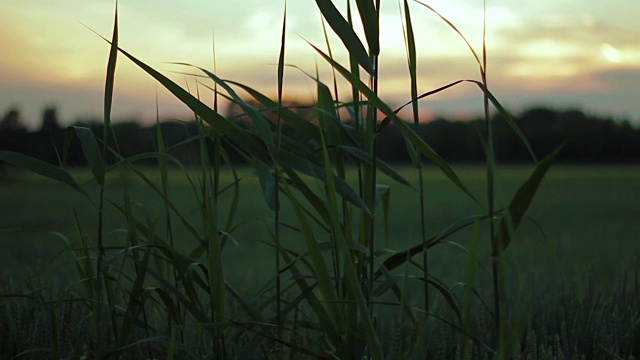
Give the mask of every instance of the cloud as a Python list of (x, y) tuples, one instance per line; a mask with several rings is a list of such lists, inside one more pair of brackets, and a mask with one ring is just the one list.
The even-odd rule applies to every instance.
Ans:
[[(610, 100), (601, 104), (640, 112), (632, 95), (637, 95), (638, 71), (640, 64), (640, 29), (635, 22), (616, 19), (634, 19), (633, 11), (640, 3), (623, 0), (585, 4), (571, 0), (551, 2), (523, 0), (516, 6), (509, 0), (494, 0), (487, 9), (490, 86), (499, 94), (506, 94), (508, 102), (520, 105), (519, 98), (565, 100), (577, 104), (597, 104), (597, 94)], [(0, 18), (0, 48), (4, 49), (0, 61), (0, 110), (17, 103), (33, 109), (31, 117), (37, 119), (40, 107), (52, 101), (61, 104), (61, 114), (69, 117), (95, 109), (100, 114), (108, 45), (80, 24), (85, 24), (108, 37), (112, 30), (114, 3), (110, 0), (84, 2), (79, 0), (31, 1), (5, 0)], [(186, 77), (170, 73), (187, 69), (167, 64), (179, 60), (211, 69), (213, 38), (215, 34), (217, 69), (220, 75), (254, 87), (273, 96), (283, 8), (270, 2), (251, 0), (220, 2), (194, 0), (178, 4), (169, 0), (141, 0), (133, 2), (120, 2), (120, 44), (124, 49), (182, 84)], [(411, 8), (418, 45), (420, 92), (427, 91), (459, 79), (478, 78), (478, 67), (462, 39), (445, 23), (421, 5), (412, 3)], [(304, 40), (325, 48), (319, 12), (306, 1), (288, 2), (286, 61), (314, 74), (317, 61), (323, 80), (331, 82), (330, 68)], [(382, 2), (381, 94), (391, 102), (407, 100), (409, 87), (401, 20), (397, 2)], [(121, 97), (117, 105), (122, 115), (138, 111), (148, 117), (154, 117), (155, 82), (120, 55), (116, 91)], [(482, 7), (480, 2), (463, 0), (456, 2), (437, 0), (430, 3), (458, 26), (479, 53), (482, 45)], [(478, 90), (472, 86), (458, 86), (425, 102), (439, 109), (477, 107)], [(294, 68), (287, 68), (285, 93), (300, 98), (312, 98), (315, 91), (315, 84)], [(339, 61), (346, 65), (346, 53), (340, 41), (329, 29), (333, 53)], [(161, 105), (179, 112), (180, 107), (163, 95)]]

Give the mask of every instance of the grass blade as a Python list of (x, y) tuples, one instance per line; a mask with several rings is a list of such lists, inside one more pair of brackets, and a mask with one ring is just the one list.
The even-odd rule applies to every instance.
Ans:
[[(535, 195), (542, 180), (554, 161), (561, 152), (562, 147), (559, 147), (539, 163), (525, 183), (520, 186), (509, 205), (499, 223), (499, 231), (497, 239), (494, 245), (495, 255), (500, 253), (511, 243), (511, 236), (517, 229), (521, 222)], [(495, 249), (496, 246), (500, 248)]]
[[(268, 148), (271, 154), (275, 153), (275, 140), (268, 120), (263, 116), (252, 106), (248, 104), (224, 81), (214, 74), (207, 70), (202, 68), (196, 67), (202, 71), (217, 84), (223, 88), (233, 99), (238, 104), (239, 104), (252, 121), (255, 127), (257, 132)], [(188, 66), (192, 66), (193, 65), (182, 63), (176, 63)]]
[(277, 182), (275, 174), (270, 167), (263, 163), (257, 163), (257, 171), (260, 184), (262, 189), (263, 195), (267, 204), (271, 211), (276, 211), (280, 208), (277, 197)]
[(89, 195), (81, 187), (75, 180), (70, 173), (62, 169), (35, 158), (30, 157), (16, 152), (0, 150), (0, 160), (18, 167), (35, 173), (45, 177), (65, 184), (90, 199)]
[(74, 133), (80, 141), (81, 147), (91, 170), (98, 184), (103, 186), (105, 181), (105, 167), (98, 144), (94, 135), (90, 129), (83, 127), (74, 126), (68, 128), (67, 131), (70, 134)]
[(226, 136), (233, 142), (238, 144), (242, 144), (242, 149), (252, 156), (264, 162), (269, 163), (270, 161), (265, 148), (259, 145), (261, 142), (251, 135), (245, 130), (235, 123), (225, 118), (215, 111), (210, 108), (188, 92), (169, 79), (124, 50), (119, 47), (119, 51), (155, 79), (195, 113), (205, 121)]
[(373, 75), (375, 71), (366, 50), (358, 37), (353, 30), (352, 26), (348, 23), (333, 4), (331, 0), (316, 0), (316, 3), (323, 16), (330, 26), (339, 37), (349, 52), (364, 70)]
[(400, 119), (394, 111), (385, 103), (370, 89), (350, 72), (325, 54), (320, 49), (309, 43), (310, 45), (346, 79), (365, 96), (369, 99), (369, 102), (375, 106), (380, 111), (394, 122), (400, 132), (426, 157), (433, 161), (449, 179), (453, 183), (478, 205), (482, 206), (482, 203), (472, 194), (445, 160), (440, 157), (434, 150)]
[(375, 8), (373, 0), (356, 0), (356, 3), (360, 16), (369, 48), (369, 56), (378, 56), (380, 52), (379, 35), (380, 30), (379, 27), (379, 9)]
[[(376, 163), (380, 171), (391, 178), (395, 180), (399, 183), (406, 186), (412, 187), (411, 183), (400, 174), (396, 171), (388, 164), (380, 159), (376, 159)], [(348, 153), (360, 160), (367, 163), (372, 163), (373, 161), (372, 156), (366, 152), (359, 148), (351, 146), (342, 145), (338, 145), (338, 147), (344, 150)]]

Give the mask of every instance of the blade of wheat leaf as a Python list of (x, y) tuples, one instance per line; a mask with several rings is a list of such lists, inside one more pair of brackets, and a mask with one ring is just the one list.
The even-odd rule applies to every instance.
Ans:
[[(301, 158), (292, 152), (282, 150), (280, 156), (281, 165), (290, 167), (304, 174), (315, 178), (323, 182), (326, 182), (324, 175), (325, 170), (322, 166), (312, 163), (306, 159)], [(335, 183), (336, 189), (341, 196), (364, 211), (368, 214), (372, 214), (359, 196), (347, 182), (335, 176), (333, 180)]]
[(276, 195), (277, 189), (277, 183), (275, 174), (270, 167), (263, 163), (257, 163), (257, 171), (259, 180), (263, 194), (265, 200), (270, 210), (274, 211), (279, 210), (279, 206)]
[(281, 36), (280, 51), (278, 61), (277, 83), (278, 89), (278, 124), (280, 124), (281, 117), (283, 86), (284, 77), (285, 61), (285, 51), (286, 37), (287, 11), (286, 0), (285, 2), (282, 29)]
[(337, 69), (339, 73), (364, 95), (380, 111), (392, 120), (400, 132), (426, 157), (433, 161), (447, 177), (453, 183), (478, 205), (483, 206), (464, 184), (454, 171), (445, 160), (440, 157), (434, 150), (399, 118), (388, 105), (381, 100), (376, 94), (350, 72), (325, 54), (322, 50), (309, 43), (324, 59)]
[(122, 323), (120, 329), (119, 345), (122, 346), (128, 343), (133, 330), (133, 326), (137, 318), (136, 316), (140, 308), (143, 304), (141, 301), (144, 290), (144, 282), (151, 252), (151, 247), (146, 247), (143, 257), (133, 284), (129, 292), (129, 299)]
[(120, 160), (116, 163), (108, 166), (105, 172), (107, 173), (113, 170), (118, 168), (120, 166), (124, 166), (132, 164), (136, 162), (150, 159), (170, 161), (181, 168), (181, 170), (186, 171), (186, 170), (177, 158), (167, 153), (157, 152), (149, 152), (147, 153), (142, 153), (125, 158), (118, 156), (114, 153)]
[(250, 118), (255, 126), (258, 133), (267, 146), (271, 154), (275, 153), (275, 140), (268, 120), (263, 116), (252, 106), (248, 104), (223, 80), (211, 72), (203, 68), (184, 63), (175, 63), (173, 64), (195, 67), (203, 72), (217, 84), (223, 88), (233, 98), (236, 103), (238, 103)]
[[(380, 171), (391, 178), (395, 180), (399, 183), (406, 186), (413, 188), (412, 184), (385, 162), (379, 159), (376, 159), (376, 163)], [(373, 163), (373, 158), (370, 154), (359, 148), (343, 145), (338, 145), (338, 147), (344, 150), (358, 159), (367, 163)]]
[[(341, 225), (338, 217), (339, 211), (333, 172), (331, 170), (331, 163), (327, 146), (324, 136), (323, 137), (321, 132), (322, 150), (325, 166), (328, 204), (331, 208), (329, 212), (333, 229), (340, 229)], [(362, 283), (359, 279), (355, 264), (351, 258), (344, 262), (344, 274), (348, 288), (355, 298), (359, 313), (366, 314), (368, 310), (368, 305), (362, 290)], [(382, 348), (374, 327), (372, 318), (365, 314), (362, 318), (365, 332), (372, 358), (377, 359), (383, 359)], [(342, 231), (335, 231), (335, 241), (339, 248), (341, 253), (346, 254), (350, 252)]]
[(500, 221), (499, 228), (498, 238), (495, 245), (500, 247), (499, 252), (504, 250), (511, 243), (511, 236), (518, 228), (538, 189), (541, 182), (547, 172), (563, 148), (559, 147), (539, 163), (525, 183), (523, 183), (517, 191)]
[[(155, 183), (144, 174), (140, 169), (133, 167), (129, 168), (148, 186), (161, 198), (168, 200), (166, 204), (168, 205), (170, 209), (179, 219), (187, 231), (196, 239), (202, 242), (203, 240), (200, 236), (198, 232), (191, 224), (185, 215), (179, 210), (175, 206), (168, 198), (164, 197), (162, 190), (157, 187)], [(126, 214), (125, 209), (113, 204), (121, 213)]]
[(90, 197), (75, 180), (71, 174), (64, 170), (38, 159), (34, 158), (18, 153), (10, 151), (0, 150), (0, 160), (21, 168), (38, 174), (48, 178), (65, 184), (82, 194), (89, 199), (92, 199)]
[(405, 40), (407, 51), (407, 58), (409, 71), (410, 75), (412, 92), (412, 99), (416, 99), (418, 94), (413, 92), (417, 77), (417, 56), (416, 51), (415, 40), (410, 10), (408, 3), (408, 0), (404, 0), (404, 4), (405, 24), (403, 24), (403, 29), (405, 32)]
[[(205, 121), (226, 136), (236, 144), (242, 144), (242, 149), (249, 153), (254, 157), (268, 163), (270, 161), (265, 150), (256, 139), (235, 123), (225, 118), (207, 106), (181, 87), (163, 75), (121, 48), (117, 49), (135, 64), (155, 79), (181, 101)], [(110, 42), (106, 38), (105, 41)]]
[(515, 122), (512, 115), (505, 109), (494, 95), (488, 89), (482, 82), (474, 80), (465, 80), (466, 82), (470, 82), (475, 84), (487, 95), (488, 99), (503, 117), (508, 124), (517, 135), (521, 141), (526, 147), (530, 155), (535, 162), (538, 161), (529, 142), (524, 134)]
[[(405, 107), (418, 101), (424, 98), (435, 94), (445, 90), (456, 85), (464, 82), (464, 80), (459, 80), (436, 89), (429, 91), (418, 96), (413, 100), (409, 101), (393, 111), (397, 114)], [(380, 133), (391, 121), (390, 117), (386, 116), (381, 122), (378, 128), (377, 132)]]
[(93, 268), (91, 263), (91, 259), (88, 242), (83, 232), (78, 215), (77, 209), (74, 205), (73, 210), (75, 231), (78, 242), (78, 250), (82, 256), (75, 256), (78, 270), (78, 274), (81, 279), (86, 279), (87, 281), (83, 282), (83, 287), (88, 297), (92, 298), (94, 295), (95, 284), (93, 282), (94, 277), (93, 272)]
[(111, 43), (108, 61), (105, 85), (104, 106), (104, 126), (105, 136), (110, 126), (111, 118), (111, 111), (112, 107), (116, 65), (117, 61), (118, 45), (118, 3), (116, 0), (116, 5), (114, 21), (114, 26), (111, 41), (106, 40)]
[(317, 281), (323, 299), (326, 303), (327, 312), (331, 320), (332, 327), (339, 328), (341, 318), (339, 308), (337, 305), (337, 295), (333, 286), (333, 282), (330, 275), (331, 273), (328, 268), (318, 242), (304, 211), (302, 211), (303, 206), (299, 203), (285, 182), (283, 188), (291, 204), (297, 219), (308, 251), (313, 265), (313, 272)]
[(316, 0), (316, 3), (322, 14), (331, 27), (341, 40), (349, 52), (356, 60), (361, 67), (371, 75), (375, 73), (368, 54), (360, 40), (353, 30), (352, 26), (348, 23), (333, 4), (331, 0)]
[(80, 141), (81, 147), (91, 170), (95, 178), (99, 185), (104, 185), (105, 179), (105, 168), (102, 160), (102, 156), (95, 137), (91, 130), (85, 127), (72, 126), (74, 127), (68, 127), (67, 132), (75, 133)]
[[(480, 215), (476, 216), (472, 216), (466, 217), (455, 222), (439, 233), (438, 235), (427, 240), (427, 247), (430, 248), (434, 246), (451, 235), (477, 222), (488, 219), (488, 216), (484, 215)], [(424, 248), (423, 244), (420, 243), (405, 250), (396, 253), (387, 258), (382, 265), (387, 271), (391, 271), (404, 263), (414, 256), (422, 252)], [(382, 271), (378, 270), (373, 277), (376, 279), (382, 275)]]
[[(331, 44), (327, 30), (326, 24), (326, 20), (321, 15), (321, 19), (322, 31), (325, 42), (329, 56), (333, 58), (333, 53)], [(337, 75), (335, 69), (332, 69), (332, 76), (333, 86), (334, 92), (337, 99), (339, 97), (339, 93), (337, 81)]]
[[(284, 121), (288, 123), (304, 136), (319, 141), (319, 128), (311, 122), (292, 111), (286, 107), (281, 107), (281, 116)], [(279, 104), (263, 94), (252, 88), (243, 84), (228, 80), (226, 80), (227, 83), (239, 87), (259, 102), (267, 109), (277, 109)]]
[(432, 276), (427, 280), (429, 284), (437, 289), (454, 312), (459, 323), (459, 324), (463, 324), (462, 316), (460, 310), (459, 302), (455, 294), (448, 289), (448, 286), (438, 279)]
[[(294, 65), (287, 65), (298, 70), (313, 81), (317, 83), (317, 86), (327, 88), (322, 90), (322, 93), (329, 96), (323, 96), (327, 99), (332, 99), (321, 106), (316, 106), (316, 110), (320, 113), (317, 115), (328, 115), (328, 120), (331, 120), (330, 124), (336, 126), (341, 132), (341, 136), (345, 136), (347, 141), (351, 144), (356, 145), (357, 141), (355, 137), (355, 133), (352, 126), (340, 120), (340, 115), (338, 109), (344, 107), (348, 108), (354, 104), (340, 103), (336, 97), (335, 101), (331, 98), (331, 93), (328, 89), (328, 86), (321, 81), (316, 70), (316, 76), (312, 76), (300, 68)], [(332, 69), (334, 74), (334, 89), (336, 94), (338, 93), (335, 76), (336, 69)], [(304, 120), (308, 123), (311, 124), (308, 120)], [(332, 57), (331, 52), (328, 57)], [(319, 137), (315, 140), (319, 141)], [(317, 128), (314, 124), (313, 126)]]
[(314, 220), (323, 227), (330, 223), (330, 219), (326, 202), (322, 199), (309, 187), (308, 182), (305, 182), (293, 168), (284, 165), (283, 168), (288, 177), (287, 183), (295, 189), (301, 192), (306, 201), (312, 206), (323, 221)]
[(369, 56), (376, 56), (380, 54), (379, 32), (380, 32), (379, 25), (379, 9), (376, 9), (372, 0), (356, 0), (356, 4), (360, 15), (370, 52)]

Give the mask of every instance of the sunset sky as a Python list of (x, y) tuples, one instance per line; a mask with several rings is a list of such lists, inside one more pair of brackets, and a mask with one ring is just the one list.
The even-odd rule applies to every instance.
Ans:
[[(581, 0), (487, 0), (489, 75), (489, 86), (504, 104), (515, 112), (538, 105), (580, 109), (627, 119), (640, 125), (640, 0), (587, 1)], [(55, 105), (64, 126), (80, 118), (98, 118), (101, 112), (109, 45), (83, 25), (107, 37), (111, 37), (115, 0), (2, 0), (0, 15), (0, 114), (16, 106), (30, 128), (38, 128), (43, 107)], [(194, 70), (170, 62), (185, 62), (211, 69), (215, 42), (217, 75), (244, 83), (270, 95), (274, 95), (284, 0), (262, 0), (120, 0), (119, 5), (120, 47), (182, 84), (189, 83), (190, 90), (195, 91), (193, 80), (177, 73)], [(425, 92), (459, 79), (479, 79), (478, 67), (465, 44), (445, 23), (419, 4), (412, 2), (411, 7), (418, 44), (420, 92)], [(160, 117), (189, 117), (189, 112), (142, 71), (120, 55), (118, 64), (113, 114), (116, 119), (154, 119), (158, 89)], [(390, 104), (401, 104), (410, 97), (400, 12), (398, 0), (382, 0), (381, 94)], [(287, 39), (286, 62), (313, 73), (318, 62), (324, 81), (330, 82), (329, 67), (314, 52), (304, 39), (324, 48), (320, 16), (313, 0), (289, 0), (287, 6)], [(424, 0), (457, 25), (477, 50), (481, 50), (482, 0)], [(481, 113), (481, 95), (476, 86), (462, 85), (421, 103), (422, 108), (430, 115), (469, 116)], [(285, 76), (285, 97), (304, 100), (314, 97), (314, 84), (298, 70), (287, 68)], [(345, 60), (342, 45), (335, 36), (332, 45), (339, 59)], [(211, 94), (201, 87), (201, 95), (209, 103)], [(345, 1), (334, 1), (343, 10)]]

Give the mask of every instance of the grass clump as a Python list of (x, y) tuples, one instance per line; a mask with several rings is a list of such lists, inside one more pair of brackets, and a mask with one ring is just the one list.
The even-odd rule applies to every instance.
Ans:
[[(277, 70), (278, 100), (274, 100), (245, 85), (221, 79), (211, 70), (195, 68), (199, 75), (211, 81), (217, 101), (213, 108), (119, 46), (117, 10), (111, 39), (105, 91), (104, 136), (98, 140), (87, 127), (69, 127), (61, 162), (63, 166), (71, 139), (79, 140), (93, 179), (85, 186), (63, 167), (55, 167), (17, 153), (0, 152), (0, 159), (67, 185), (94, 208), (93, 225), (87, 225), (74, 206), (75, 236), (60, 236), (66, 243), (75, 272), (63, 286), (26, 285), (14, 290), (10, 282), (3, 287), (4, 348), (11, 357), (92, 358), (347, 358), (542, 358), (632, 356), (636, 339), (623, 334), (630, 328), (637, 330), (637, 321), (609, 326), (595, 308), (608, 302), (592, 295), (584, 300), (561, 299), (561, 309), (521, 309), (510, 290), (510, 270), (503, 256), (559, 150), (535, 163), (531, 171), (502, 209), (496, 200), (496, 170), (489, 105), (494, 105), (529, 149), (528, 143), (487, 85), (487, 56), (484, 44), (481, 56), (467, 43), (480, 68), (480, 80), (464, 80), (477, 85), (483, 97), (486, 122), (482, 135), (486, 152), (486, 188), (480, 196), (416, 133), (420, 118), (417, 101), (463, 82), (458, 81), (422, 95), (417, 94), (417, 56), (409, 2), (401, 2), (409, 71), (413, 124), (404, 122), (379, 95), (379, 1), (359, 0), (342, 15), (330, 0), (316, 0), (324, 22), (338, 36), (349, 54), (348, 66), (333, 59), (329, 40), (326, 51), (309, 44), (334, 71), (334, 84), (326, 85), (317, 75), (308, 77), (316, 84), (315, 114), (310, 120), (283, 104), (282, 94), (285, 72), (286, 14), (283, 18), (281, 45)], [(122, 55), (150, 75), (192, 110), (200, 133), (180, 146), (197, 144), (200, 167), (186, 170), (164, 144), (165, 136), (158, 125), (156, 152), (121, 157), (116, 138), (112, 136), (110, 116), (117, 57)], [(425, 206), (429, 196), (424, 169), (428, 161), (478, 210), (441, 229), (431, 229)], [(416, 189), (419, 213), (406, 224), (417, 229), (416, 241), (399, 250), (382, 246), (389, 213), (392, 187), (380, 179)], [(265, 284), (252, 284), (252, 291), (238, 290), (229, 270), (235, 255), (242, 259), (242, 250), (234, 249), (239, 233), (249, 226), (256, 242), (270, 251)], [(376, 157), (378, 135), (393, 125), (404, 137), (417, 177), (417, 184)], [(429, 262), (432, 253), (448, 246), (464, 249), (464, 282), (452, 284), (437, 276)], [(270, 218), (258, 226), (241, 217), (241, 190), (251, 178), (259, 184), (261, 198), (248, 200), (266, 205)], [(192, 201), (189, 214), (182, 211), (172, 191), (172, 176), (178, 173), (189, 186)], [(155, 210), (140, 206), (134, 198), (132, 177), (144, 185), (162, 204)], [(605, 308), (637, 320), (637, 299), (622, 283), (624, 301)], [(238, 105), (249, 125), (221, 116), (216, 106), (219, 97)], [(339, 75), (351, 86), (351, 100), (338, 99), (336, 79)], [(137, 160), (156, 159), (155, 175), (136, 165)], [(230, 148), (248, 162), (249, 171), (230, 160)], [(470, 246), (465, 247), (450, 239), (469, 230)], [(105, 215), (109, 210), (118, 214), (121, 221), (110, 230)], [(361, 41), (353, 27), (355, 15), (360, 17), (366, 42)], [(461, 35), (456, 27), (427, 4), (421, 4)], [(487, 272), (490, 285), (481, 287), (479, 270)], [(606, 328), (612, 335), (604, 340), (591, 335)], [(550, 321), (531, 321), (546, 316), (557, 320), (559, 325), (548, 328)], [(342, 121), (344, 108), (350, 112), (353, 122)], [(118, 179), (118, 192), (110, 192), (113, 177)], [(242, 90), (253, 100), (243, 99), (237, 91)], [(107, 163), (107, 154), (116, 157), (116, 163)], [(242, 267), (252, 267), (251, 258)]]

